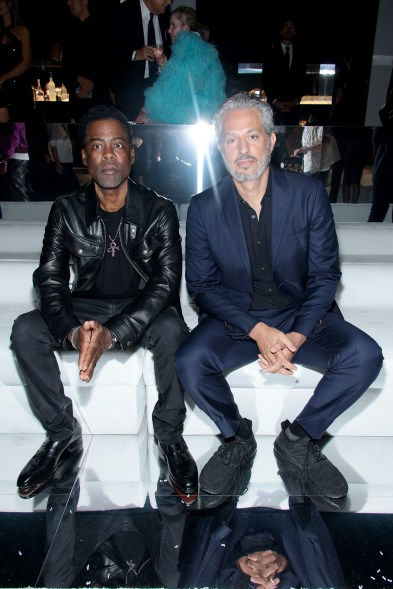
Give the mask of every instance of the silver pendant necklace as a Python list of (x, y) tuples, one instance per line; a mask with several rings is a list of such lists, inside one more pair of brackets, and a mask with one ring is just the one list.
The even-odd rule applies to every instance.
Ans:
[(119, 247), (116, 242), (117, 237), (119, 233), (120, 227), (122, 223), (122, 220), (121, 220), (115, 235), (113, 239), (110, 234), (109, 236), (109, 240), (110, 240), (109, 246), (107, 250), (108, 253), (111, 253), (112, 257), (114, 257), (117, 249), (117, 251), (119, 251)]

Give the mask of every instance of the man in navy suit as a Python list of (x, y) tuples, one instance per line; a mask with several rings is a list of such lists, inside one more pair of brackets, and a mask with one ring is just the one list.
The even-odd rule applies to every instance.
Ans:
[(220, 151), (229, 174), (215, 186), (193, 197), (189, 205), (186, 230), (186, 278), (188, 291), (201, 312), (199, 323), (177, 351), (176, 368), (182, 384), (194, 401), (214, 422), (222, 434), (223, 442), (204, 467), (200, 476), (200, 489), (213, 507), (230, 495), (241, 494), (247, 489), (256, 448), (251, 421), (241, 416), (224, 374), (254, 360), (258, 354), (260, 368), (265, 373), (291, 375), (296, 369), (295, 362), (325, 370), (310, 400), (293, 422), (285, 421), (274, 443), (274, 450), (281, 477), (290, 496), (320, 496), (334, 505), (347, 495), (348, 485), (342, 474), (321, 452), (317, 443), (335, 419), (357, 400), (377, 377), (383, 362), (382, 350), (372, 338), (344, 320), (334, 300), (341, 275), (339, 266), (338, 245), (331, 206), (322, 182), (300, 174), (282, 170), (269, 164), (276, 139), (271, 106), (241, 93), (227, 99), (215, 114), (213, 121)]
[(113, 54), (117, 68), (114, 75), (113, 88), (117, 107), (124, 112), (129, 120), (135, 120), (144, 104), (144, 90), (153, 84), (157, 77), (157, 70), (153, 67), (155, 59), (153, 46), (148, 41), (148, 27), (150, 14), (154, 14), (153, 21), (156, 43), (164, 43), (164, 53), (168, 54), (169, 48), (166, 32), (169, 26), (169, 8), (172, 0), (127, 0), (119, 5), (116, 32), (113, 39)]

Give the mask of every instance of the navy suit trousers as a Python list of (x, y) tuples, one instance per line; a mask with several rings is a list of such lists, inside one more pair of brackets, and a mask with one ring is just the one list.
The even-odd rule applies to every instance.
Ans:
[[(308, 434), (315, 439), (320, 439), (330, 425), (367, 390), (377, 376), (382, 366), (383, 357), (381, 348), (371, 337), (353, 325), (345, 321), (339, 313), (331, 312), (320, 320), (304, 344), (293, 357), (293, 361), (320, 371), (322, 375), (311, 397), (296, 419)], [(229, 372), (257, 360), (258, 350), (256, 343), (248, 337), (241, 339), (234, 334), (230, 335), (221, 321), (208, 317), (202, 319), (176, 353), (176, 369), (183, 386), (193, 400), (216, 424), (224, 438), (235, 435), (239, 425), (241, 416), (225, 376)], [(261, 321), (289, 333), (296, 311), (286, 309), (278, 312), (253, 312)]]

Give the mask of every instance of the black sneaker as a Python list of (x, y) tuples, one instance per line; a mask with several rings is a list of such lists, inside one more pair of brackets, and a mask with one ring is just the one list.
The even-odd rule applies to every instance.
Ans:
[(294, 436), (289, 429), (290, 422), (285, 420), (282, 424), (282, 430), (274, 442), (274, 453), (278, 467), (278, 473), (282, 479), (287, 491), (290, 496), (324, 497), (338, 499), (347, 495), (348, 491), (348, 485), (345, 479), (338, 469), (334, 466), (320, 450), (318, 445), (306, 435), (302, 437)]
[(249, 430), (249, 436), (245, 438), (236, 435), (233, 440), (222, 443), (218, 449), (205, 465), (200, 474), (200, 486), (201, 494), (218, 496), (216, 502), (212, 497), (209, 506), (215, 506), (226, 500), (228, 496), (238, 496), (244, 494), (247, 490), (251, 474), (251, 468), (256, 454), (257, 448), (256, 440), (252, 431), (252, 422), (247, 419), (243, 419)]

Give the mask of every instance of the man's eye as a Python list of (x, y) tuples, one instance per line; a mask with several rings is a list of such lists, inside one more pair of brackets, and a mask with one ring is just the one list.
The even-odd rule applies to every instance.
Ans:
[(93, 150), (101, 149), (102, 147), (102, 145), (100, 144), (93, 144), (92, 147)]
[(121, 143), (115, 143), (114, 146), (116, 149), (121, 149), (123, 148), (123, 144)]

